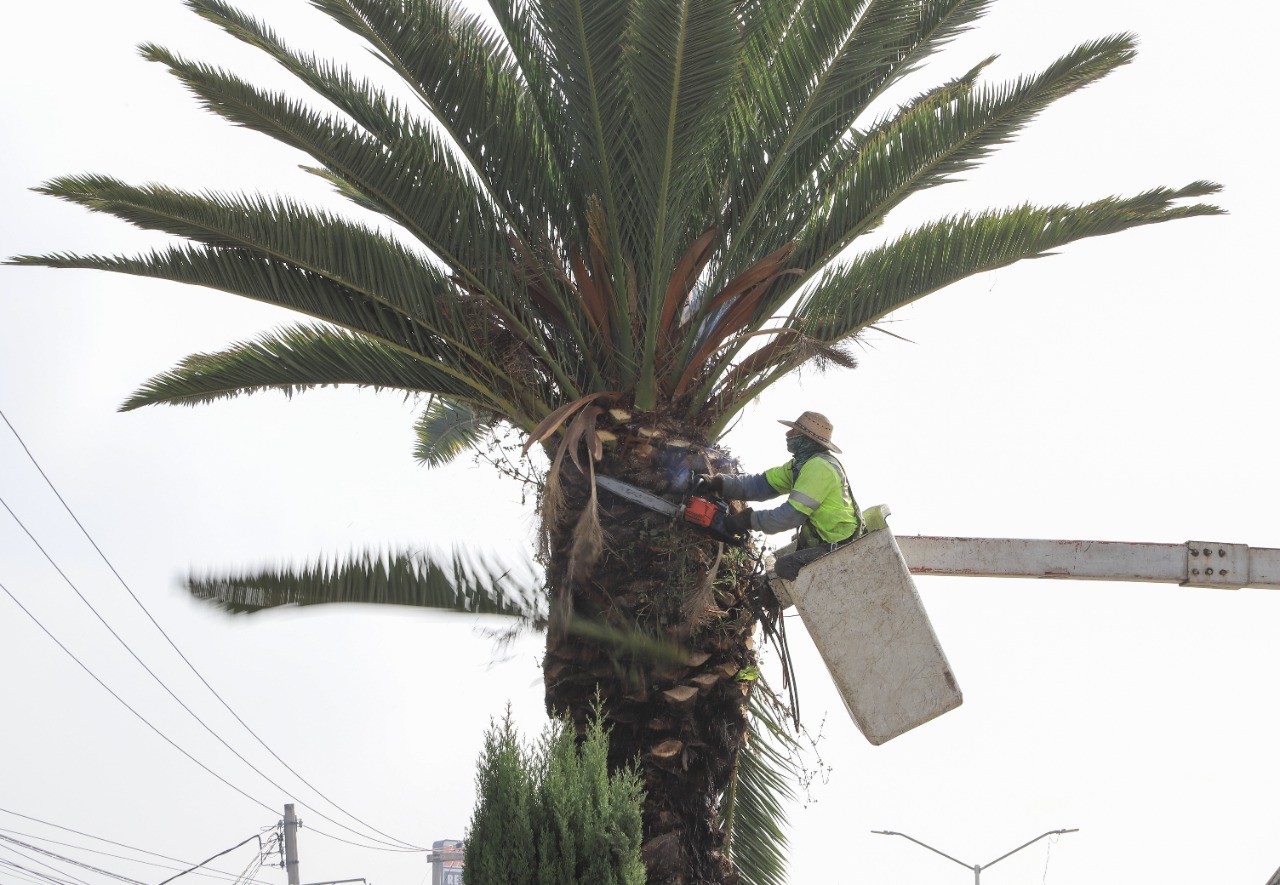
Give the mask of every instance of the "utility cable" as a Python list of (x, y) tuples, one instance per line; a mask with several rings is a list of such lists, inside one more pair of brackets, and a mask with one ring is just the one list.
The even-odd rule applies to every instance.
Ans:
[[(0, 827), (0, 832), (35, 840), (41, 842), (121, 860), (134, 864), (146, 865), (173, 872), (191, 864), (189, 862), (174, 858), (168, 858), (163, 855), (153, 855), (171, 861), (176, 861), (184, 866), (174, 866), (170, 863), (160, 863), (108, 852), (73, 843), (60, 841), (37, 835)], [(200, 874), (212, 878), (219, 878), (232, 881), (238, 881), (236, 874), (218, 870), (211, 870)], [(130, 849), (148, 854), (155, 854), (139, 849)], [(269, 885), (269, 883), (261, 883), (261, 885)]]
[[(13, 885), (13, 883), (31, 883), (31, 885), (46, 885), (46, 880), (37, 879), (24, 872), (20, 872), (19, 869), (9, 869), (7, 864), (0, 860), (0, 883), (4, 883), (4, 885)], [(5, 878), (5, 876), (11, 877), (13, 878)]]
[[(208, 773), (243, 797), (265, 809), (270, 813), (275, 814), (275, 809), (236, 786), (203, 763), (162, 732), (111, 688), (35, 617), (1, 581), (0, 589), (56, 644), (106, 691), (138, 719), (171, 746)], [(312, 831), (324, 836), (364, 849), (387, 851), (417, 851), (414, 849), (403, 849), (387, 848), (362, 844), (338, 837), (312, 827)], [(5, 503), (0, 498), (0, 505)]]
[[(275, 788), (288, 795), (290, 791), (272, 779), (236, 750), (170, 689), (168, 685), (152, 670), (111, 626), (97, 609), (71, 580), (0, 495), (0, 503), (68, 585), (115, 639), (171, 698), (229, 751)], [(372, 846), (360, 846), (378, 850), (401, 851), (427, 850), (399, 846), (366, 836), (313, 808), (320, 817), (360, 837), (390, 847)]]
[[(106, 620), (59, 566), (49, 553), (1, 496), (0, 503), (68, 585), (115, 639), (171, 698), (229, 751), (275, 788), (288, 795), (290, 791), (272, 779), (236, 750), (184, 702), (176, 694), (139, 656)], [(381, 850), (417, 850), (398, 846), (369, 837), (329, 817), (313, 808), (320, 817), (356, 835), (390, 847)], [(374, 848), (379, 846), (362, 846)]]
[(25, 880), (30, 882), (51, 883), (54, 885), (69, 885), (65, 880), (57, 879), (7, 860), (0, 858), (0, 867), (9, 868), (21, 871), (26, 874)]
[(0, 840), (23, 847), (43, 855), (120, 881), (134, 885), (146, 885), (138, 880), (117, 874), (82, 862), (4, 835), (0, 835)]
[(240, 875), (236, 880), (237, 883), (251, 881), (253, 876), (259, 871), (264, 861), (264, 849), (260, 847), (259, 852), (253, 857)]
[[(16, 812), (6, 808), (0, 807), (0, 813), (4, 813), (48, 827), (142, 854), (149, 855), (186, 866), (190, 866), (190, 861), (161, 854), (94, 835)], [(63, 843), (59, 843), (54, 840), (19, 833), (19, 834), (68, 847), (82, 847)], [(235, 874), (224, 871), (216, 871), (229, 878), (233, 878)], [(83, 848), (81, 849), (93, 852), (95, 849)], [(12, 833), (16, 831), (10, 830), (3, 830)]]
[[(37, 858), (10, 846), (0, 846), (23, 859), (37, 864), (42, 867), (51, 871), (61, 877), (67, 877), (69, 874)], [(70, 878), (64, 880), (71, 885), (90, 885), (87, 882), (74, 876), (70, 876)]]
[[(12, 885), (12, 883), (30, 883), (30, 885), (47, 885), (50, 879), (37, 879), (26, 873), (18, 871), (26, 869), (16, 865), (6, 864), (0, 867), (0, 873), (5, 873), (13, 878), (5, 878), (0, 880), (5, 885)], [(5, 867), (17, 867), (14, 869), (5, 869)]]
[[(419, 851), (430, 850), (394, 837), (369, 824), (341, 806), (312, 784), (272, 749), (239, 715), (205, 678), (182, 651), (145, 606), (86, 529), (37, 460), (21, 436), (1, 409), (0, 417), (8, 427), (31, 462), (81, 532), (131, 598), (188, 668), (244, 729), (274, 758), (317, 795), (333, 807), (368, 829), (402, 846)], [(328, 817), (312, 807), (322, 818), (364, 838), (370, 838)], [(283, 792), (289, 793), (245, 760), (258, 773)], [(369, 839), (378, 842), (382, 840)]]
[(275, 810), (234, 785), (193, 756), (162, 732), (113, 690), (44, 626), (17, 598), (4, 584), (0, 582), (0, 588), (40, 629), (105, 690), (145, 725), (173, 747), (204, 770), (245, 798), (274, 814)]
[[(259, 851), (258, 856), (261, 857), (262, 849), (262, 842), (260, 833), (254, 835), (219, 853), (214, 855), (206, 860), (163, 881), (158, 885), (166, 885), (178, 878), (199, 869), (212, 861), (233, 851), (252, 841), (257, 840), (259, 847)], [(237, 882), (244, 877), (237, 877)]]

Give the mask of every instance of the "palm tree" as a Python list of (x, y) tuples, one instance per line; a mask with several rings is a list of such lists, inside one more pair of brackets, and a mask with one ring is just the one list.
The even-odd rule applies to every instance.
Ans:
[[(728, 549), (596, 490), (595, 475), (617, 476), (661, 494), (678, 495), (690, 473), (735, 466), (718, 441), (736, 414), (770, 385), (813, 360), (852, 367), (849, 344), (892, 311), (958, 280), (1090, 237), (1220, 210), (1195, 200), (1219, 189), (1208, 181), (1075, 205), (1021, 206), (942, 217), (873, 248), (855, 248), (903, 200), (967, 172), (1055, 100), (1087, 86), (1135, 57), (1131, 34), (1079, 45), (1039, 73), (996, 85), (983, 81), (984, 59), (963, 75), (898, 101), (891, 88), (981, 16), (990, 0), (493, 0), (483, 16), (452, 0), (311, 0), (316, 7), (360, 37), (389, 68), (395, 91), (288, 45), (267, 26), (219, 0), (186, 0), (195, 12), (273, 58), (323, 102), (320, 108), (151, 44), (142, 53), (167, 67), (211, 112), (291, 146), (356, 209), (341, 216), (277, 196), (190, 192), (89, 174), (55, 179), (42, 191), (181, 240), (140, 256), (57, 254), (17, 257), (14, 263), (109, 270), (209, 287), (298, 311), (314, 320), (187, 360), (144, 384), (123, 406), (202, 403), (247, 393), (346, 384), (429, 395), (418, 426), (418, 458), (435, 465), (510, 429), (545, 449), (551, 465), (540, 480), (543, 608), (533, 607), (511, 575), (446, 557), (368, 557), (307, 569), (192, 580), (192, 590), (234, 610), (354, 598), (546, 617), (546, 704), (583, 722), (597, 693), (607, 707), (615, 763), (640, 757), (646, 787), (645, 860), (653, 882), (737, 882), (718, 814), (747, 800), (730, 791), (748, 729), (756, 618), (747, 595), (754, 551)], [(752, 866), (756, 882), (777, 880), (777, 842), (770, 862)]]

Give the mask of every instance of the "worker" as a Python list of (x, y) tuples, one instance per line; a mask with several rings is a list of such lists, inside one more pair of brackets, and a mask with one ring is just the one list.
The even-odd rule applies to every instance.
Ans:
[(775, 574), (787, 580), (795, 580), (801, 568), (863, 534), (862, 515), (852, 495), (845, 471), (835, 455), (842, 451), (832, 443), (832, 424), (824, 415), (807, 410), (795, 421), (778, 421), (789, 428), (785, 435), (787, 450), (793, 457), (784, 464), (757, 475), (699, 475), (695, 480), (695, 489), (710, 489), (732, 500), (762, 501), (787, 493), (789, 499), (773, 509), (757, 511), (747, 508), (726, 518), (726, 529), (735, 534), (756, 530), (769, 534), (799, 527), (795, 550), (779, 556), (775, 563)]

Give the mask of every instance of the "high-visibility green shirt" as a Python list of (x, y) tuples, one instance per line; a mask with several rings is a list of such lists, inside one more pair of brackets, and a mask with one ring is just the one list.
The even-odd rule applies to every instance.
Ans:
[(798, 547), (803, 548), (814, 543), (834, 543), (845, 540), (859, 528), (857, 509), (840, 463), (832, 454), (823, 452), (812, 456), (804, 462), (797, 474), (793, 459), (764, 473), (764, 477), (776, 493), (789, 493), (787, 504), (808, 517), (801, 529)]

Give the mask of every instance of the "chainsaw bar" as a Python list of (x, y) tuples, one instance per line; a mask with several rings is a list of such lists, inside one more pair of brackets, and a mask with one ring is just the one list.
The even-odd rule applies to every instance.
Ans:
[(648, 509), (673, 518), (678, 518), (684, 509), (682, 506), (673, 503), (637, 487), (607, 476), (596, 475), (596, 484), (616, 495)]

